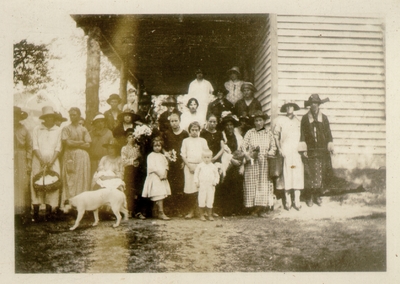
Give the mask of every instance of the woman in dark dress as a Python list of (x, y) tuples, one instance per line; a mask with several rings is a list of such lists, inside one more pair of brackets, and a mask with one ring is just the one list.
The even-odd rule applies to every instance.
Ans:
[(224, 144), (222, 136), (222, 132), (216, 128), (217, 126), (217, 119), (216, 115), (212, 114), (211, 113), (207, 120), (207, 123), (205, 128), (201, 130), (200, 135), (200, 137), (204, 138), (207, 142), (209, 148), (213, 153), (212, 162), (214, 163), (219, 162), (220, 164), (221, 160), (221, 157), (224, 151)]
[[(170, 115), (169, 121), (171, 126), (162, 136), (164, 141), (164, 147), (165, 151), (169, 152), (169, 164), (168, 181), (170, 185), (171, 189), (171, 194), (170, 198), (166, 199), (164, 206), (166, 211), (171, 215), (179, 214), (185, 211), (185, 208), (181, 208), (185, 203), (183, 199), (184, 195), (183, 188), (184, 190), (184, 173), (183, 169), (184, 165), (181, 155), (179, 155), (182, 145), (182, 141), (190, 135), (184, 130), (180, 128), (180, 114), (174, 113)], [(177, 212), (172, 212), (173, 207)], [(173, 150), (175, 152), (172, 154)]]

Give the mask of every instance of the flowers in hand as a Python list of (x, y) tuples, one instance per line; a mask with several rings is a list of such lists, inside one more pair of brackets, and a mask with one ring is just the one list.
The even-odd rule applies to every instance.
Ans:
[(177, 154), (175, 150), (174, 149), (168, 152), (165, 152), (164, 154), (168, 161), (169, 160), (171, 162), (176, 162), (177, 160)]

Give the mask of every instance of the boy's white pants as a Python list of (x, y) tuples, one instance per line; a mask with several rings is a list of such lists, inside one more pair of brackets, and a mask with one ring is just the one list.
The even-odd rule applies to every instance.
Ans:
[(213, 208), (214, 197), (215, 193), (215, 187), (211, 184), (205, 185), (200, 185), (198, 195), (198, 201), (199, 207), (202, 207)]

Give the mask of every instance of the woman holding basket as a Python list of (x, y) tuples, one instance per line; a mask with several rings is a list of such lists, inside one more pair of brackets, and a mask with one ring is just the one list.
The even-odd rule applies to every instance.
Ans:
[[(55, 125), (56, 114), (51, 106), (45, 106), (42, 110), (42, 114), (39, 118), (44, 121), (42, 124), (34, 128), (32, 135), (33, 151), (31, 183), (31, 193), (33, 209), (33, 221), (37, 222), (39, 217), (39, 208), (41, 204), (46, 204), (46, 221), (50, 216), (52, 211), (59, 206), (60, 188), (52, 188), (48, 190), (39, 190), (35, 183), (44, 187), (44, 184), (52, 184), (54, 181), (59, 180), (60, 170), (60, 165), (58, 157), (61, 150), (61, 129)], [(59, 177), (54, 177), (47, 174), (51, 171), (56, 172)], [(36, 175), (43, 171), (41, 179)]]

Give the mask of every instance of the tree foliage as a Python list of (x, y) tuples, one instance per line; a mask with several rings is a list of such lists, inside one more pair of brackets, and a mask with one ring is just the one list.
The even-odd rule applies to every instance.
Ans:
[(48, 62), (49, 51), (46, 44), (36, 45), (28, 42), (24, 39), (18, 43), (14, 44), (14, 84), (16, 85), (21, 84), (26, 87), (34, 89), (43, 87), (44, 84), (52, 81), (49, 75)]

